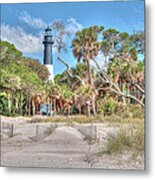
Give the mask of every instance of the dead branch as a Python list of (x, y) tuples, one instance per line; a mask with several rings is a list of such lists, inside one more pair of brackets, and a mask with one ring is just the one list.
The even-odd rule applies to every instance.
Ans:
[[(93, 60), (97, 67), (100, 72), (101, 70), (101, 74), (102, 72), (104, 82), (109, 84), (109, 90), (121, 96), (126, 98), (130, 98), (134, 100), (138, 103), (143, 107), (144, 107), (144, 105), (143, 101), (140, 100), (134, 96), (133, 96), (130, 94), (126, 94), (122, 92), (118, 86), (114, 83), (112, 81), (105, 71), (102, 69), (101, 68), (95, 59), (93, 59)], [(101, 89), (102, 88), (98, 89), (101, 90)], [(138, 86), (137, 87), (140, 89)], [(106, 90), (108, 89), (107, 87)]]
[(132, 83), (132, 85), (138, 89), (142, 94), (145, 94), (144, 88), (143, 90), (137, 83)]
[(122, 92), (118, 91), (113, 88), (109, 87), (110, 88), (99, 88), (99, 90), (108, 91), (114, 92), (116, 94), (124, 97), (129, 98), (134, 100), (143, 107), (145, 106), (143, 102), (144, 96), (142, 100), (140, 100), (134, 96), (133, 96), (129, 94), (125, 94)]
[(59, 48), (58, 53), (58, 60), (60, 61), (66, 66), (67, 70), (66, 70), (68, 74), (70, 77), (70, 78), (74, 78), (78, 79), (81, 83), (83, 85), (85, 85), (85, 82), (84, 81), (80, 76), (76, 75), (73, 74), (69, 65), (61, 56), (61, 51)]

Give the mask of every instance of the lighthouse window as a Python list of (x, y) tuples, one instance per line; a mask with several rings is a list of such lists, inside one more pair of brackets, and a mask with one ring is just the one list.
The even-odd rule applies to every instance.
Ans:
[(46, 29), (45, 31), (45, 35), (48, 36), (52, 35), (51, 34), (51, 29)]

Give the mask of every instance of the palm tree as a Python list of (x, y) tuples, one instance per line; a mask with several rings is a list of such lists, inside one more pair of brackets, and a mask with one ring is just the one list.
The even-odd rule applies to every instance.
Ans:
[[(96, 56), (97, 56), (101, 48), (101, 44), (98, 40), (99, 36), (99, 33), (105, 28), (101, 26), (102, 27), (97, 26), (93, 26), (93, 27), (83, 29), (83, 30), (76, 33), (76, 37), (75, 38), (72, 42), (73, 53), (75, 57), (78, 61), (79, 62), (82, 60), (87, 66), (88, 84), (92, 86), (93, 88), (94, 84), (92, 81), (92, 71), (90, 63), (90, 60), (94, 61)], [(93, 113), (94, 115), (96, 114), (95, 101), (95, 96), (93, 95), (91, 100), (93, 109)]]
[(75, 57), (78, 61), (79, 63), (82, 60), (87, 65), (88, 81), (89, 84), (92, 84), (92, 73), (90, 64), (90, 60), (93, 60), (98, 54), (101, 47), (100, 43), (98, 41), (98, 36), (100, 32), (105, 28), (102, 27), (94, 26), (92, 27), (83, 29), (83, 30), (76, 33), (76, 37), (75, 38), (72, 42), (73, 53)]

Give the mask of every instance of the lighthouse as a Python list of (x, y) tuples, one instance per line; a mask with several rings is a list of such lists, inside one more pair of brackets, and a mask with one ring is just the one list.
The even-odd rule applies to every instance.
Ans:
[(53, 83), (54, 79), (53, 67), (52, 52), (52, 43), (53, 45), (51, 30), (52, 32), (51, 28), (47, 27), (45, 30), (44, 41), (43, 39), (44, 49), (44, 58), (43, 62), (45, 66), (46, 66), (48, 70), (50, 75), (49, 76), (49, 81), (50, 79)]

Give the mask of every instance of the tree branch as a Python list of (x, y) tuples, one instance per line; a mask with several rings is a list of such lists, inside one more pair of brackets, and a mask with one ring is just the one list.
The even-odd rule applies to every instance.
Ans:
[(109, 89), (119, 95), (123, 96), (127, 98), (130, 98), (134, 100), (138, 103), (143, 107), (145, 106), (143, 102), (134, 96), (133, 96), (129, 94), (124, 94), (123, 92), (119, 92), (115, 90), (112, 88)]
[(133, 99), (134, 100), (138, 103), (143, 107), (145, 106), (142, 100), (144, 99), (140, 100), (134, 96), (133, 96), (129, 94), (124, 94), (123, 92), (115, 90), (115, 89), (110, 87), (108, 88), (100, 88), (97, 90), (110, 91), (116, 93), (118, 95), (120, 95), (124, 97)]
[[(109, 88), (110, 91), (115, 92), (115, 93), (124, 97), (133, 99), (134, 100), (138, 103), (143, 107), (144, 107), (144, 105), (143, 101), (140, 100), (136, 98), (136, 97), (129, 94), (124, 94), (116, 84), (111, 81), (113, 80), (110, 80), (110, 78), (104, 70), (102, 69), (101, 68), (95, 59), (93, 59), (93, 60), (97, 67), (99, 71), (101, 71), (102, 74), (104, 79), (104, 82), (108, 83), (110, 87)], [(137, 89), (138, 87), (140, 91), (140, 87), (137, 86)], [(107, 88), (105, 89), (107, 90), (109, 89)], [(103, 88), (104, 91), (105, 88)], [(142, 92), (142, 89), (141, 90)]]
[(144, 88), (143, 90), (137, 83), (132, 83), (132, 85), (136, 87), (142, 94), (145, 94)]
[(58, 53), (58, 60), (59, 60), (66, 66), (68, 75), (72, 78), (74, 78), (78, 79), (81, 83), (83, 85), (85, 85), (85, 83), (83, 79), (79, 76), (77, 75), (73, 75), (71, 71), (71, 69), (68, 63), (63, 59), (62, 59), (61, 55), (61, 51), (59, 48)]

